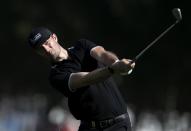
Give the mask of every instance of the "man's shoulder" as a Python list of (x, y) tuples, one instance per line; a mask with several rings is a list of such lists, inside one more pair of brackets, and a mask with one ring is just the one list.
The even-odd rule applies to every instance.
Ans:
[(82, 39), (77, 40), (76, 44), (80, 45), (85, 46), (89, 44), (93, 43), (93, 42), (87, 39), (84, 38), (80, 38)]
[(76, 40), (71, 43), (70, 42), (70, 47), (66, 48), (69, 50), (73, 50), (78, 49), (76, 50), (80, 49), (84, 49), (95, 46), (97, 45), (93, 42), (85, 38), (81, 38), (81, 39)]
[(82, 43), (90, 42), (92, 41), (86, 38), (82, 38), (75, 40), (67, 42), (74, 45), (77, 43), (77, 44)]
[(77, 40), (77, 43), (86, 44), (96, 43), (94, 41), (84, 38), (80, 38), (82, 39)]
[(84, 43), (83, 42), (91, 41), (85, 38), (82, 38), (77, 41)]
[(79, 46), (86, 49), (90, 49), (98, 45), (94, 43), (96, 42), (94, 42), (88, 39), (82, 38), (83, 39), (79, 39), (76, 43), (77, 44), (75, 44), (78, 48)]
[(72, 45), (68, 48), (70, 50), (80, 46), (84, 46), (82, 45), (86, 44), (86, 42), (90, 40), (83, 38), (82, 38), (74, 41), (73, 40), (70, 44)]

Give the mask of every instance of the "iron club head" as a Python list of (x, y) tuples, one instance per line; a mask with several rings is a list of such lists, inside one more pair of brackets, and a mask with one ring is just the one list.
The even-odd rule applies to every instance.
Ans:
[(173, 14), (177, 21), (178, 22), (182, 20), (182, 16), (181, 11), (179, 8), (174, 8), (172, 11)]

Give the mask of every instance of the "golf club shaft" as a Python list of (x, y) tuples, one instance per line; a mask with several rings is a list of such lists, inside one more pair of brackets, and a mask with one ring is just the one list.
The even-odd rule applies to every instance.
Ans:
[[(180, 21), (176, 21), (175, 23), (170, 26), (163, 32), (153, 41), (145, 48), (131, 61), (130, 62), (129, 64), (131, 64), (137, 61), (149, 48), (153, 45), (161, 38), (170, 30)], [(124, 73), (124, 75), (128, 74), (132, 74), (130, 73), (134, 70), (131, 69), (131, 70), (128, 71), (130, 72)]]
[[(182, 16), (181, 11), (179, 8), (174, 8), (172, 11), (173, 14), (176, 19), (175, 23), (170, 26), (163, 32), (147, 46), (129, 63), (130, 65), (138, 60), (146, 51), (160, 39), (169, 31), (178, 23), (182, 20)], [(124, 75), (128, 74), (132, 74), (130, 73), (134, 70), (132, 69), (130, 70), (126, 73)]]
[(161, 38), (170, 30), (179, 22), (177, 20), (175, 23), (170, 26), (163, 32), (153, 41), (145, 48), (133, 59), (131, 63), (136, 62), (148, 49), (153, 45)]

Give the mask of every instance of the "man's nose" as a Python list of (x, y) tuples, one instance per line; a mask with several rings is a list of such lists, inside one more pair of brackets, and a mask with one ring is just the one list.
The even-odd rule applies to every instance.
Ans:
[(43, 44), (42, 46), (45, 51), (49, 52), (51, 48), (47, 45)]

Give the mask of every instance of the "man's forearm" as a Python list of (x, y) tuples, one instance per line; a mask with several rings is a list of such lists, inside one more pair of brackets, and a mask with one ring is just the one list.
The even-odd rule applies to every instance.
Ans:
[(104, 81), (106, 79), (110, 77), (113, 73), (111, 72), (112, 71), (107, 68), (109, 67), (102, 67), (104, 68), (97, 69), (93, 71), (89, 72), (83, 72), (73, 73), (70, 79), (70, 83), (69, 84), (71, 89), (74, 90), (75, 90), (82, 87), (93, 84)]
[(110, 65), (117, 61), (118, 59), (118, 57), (113, 53), (109, 51), (105, 51), (102, 55), (102, 57), (100, 57), (100, 61), (104, 64), (106, 65)]
[(118, 57), (113, 53), (104, 49), (102, 46), (98, 46), (96, 47), (95, 47), (90, 51), (90, 55), (98, 61), (104, 64), (105, 65), (109, 65), (113, 64), (117, 59), (118, 61)]

